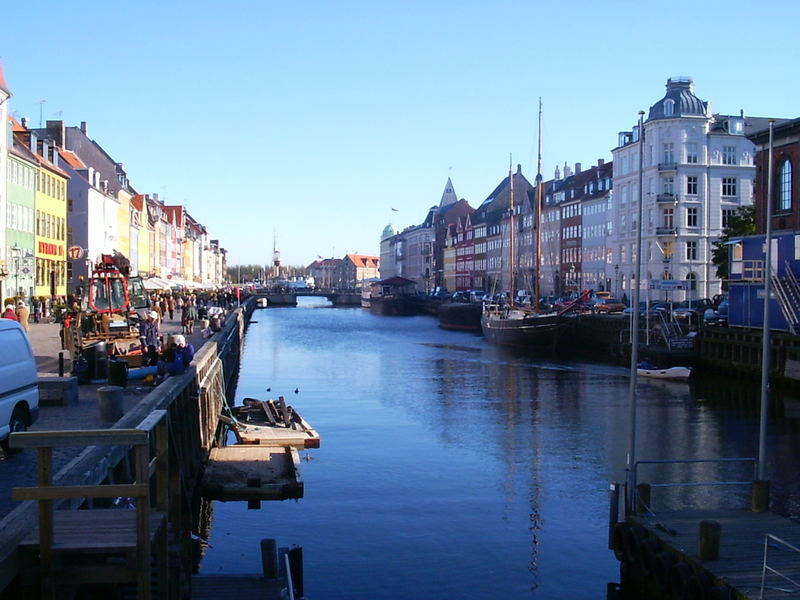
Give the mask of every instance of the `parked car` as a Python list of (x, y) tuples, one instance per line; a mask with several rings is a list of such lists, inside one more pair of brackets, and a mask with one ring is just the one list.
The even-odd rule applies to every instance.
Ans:
[(704, 324), (708, 326), (727, 326), (728, 324), (729, 304), (727, 299), (721, 301), (719, 305), (715, 311), (707, 310), (704, 316)]
[(707, 309), (712, 308), (712, 301), (706, 298), (700, 299), (686, 300), (677, 304), (672, 312), (673, 317), (680, 322), (687, 322), (696, 326), (699, 325), (701, 319)]
[(12, 452), (9, 443), (9, 437), (12, 432), (26, 431), (39, 417), (39, 393), (35, 358), (26, 333), (18, 322), (8, 319), (0, 319), (0, 373), (0, 446), (7, 453)]
[(618, 313), (623, 311), (626, 307), (624, 303), (620, 300), (612, 297), (602, 298), (603, 297), (597, 299), (592, 309), (596, 313)]

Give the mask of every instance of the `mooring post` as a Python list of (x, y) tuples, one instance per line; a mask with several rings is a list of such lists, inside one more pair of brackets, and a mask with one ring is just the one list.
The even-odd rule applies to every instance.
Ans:
[(616, 482), (612, 482), (610, 486), (609, 495), (609, 519), (608, 548), (613, 550), (613, 532), (615, 527), (619, 520), (620, 483)]
[(716, 560), (719, 556), (719, 550), (721, 534), (721, 528), (720, 523), (714, 520), (702, 520), (699, 526), (699, 543), (698, 554), (700, 559), (704, 561)]
[(260, 546), (262, 565), (262, 574), (265, 579), (276, 579), (278, 575), (277, 547), (275, 539), (267, 538), (260, 541)]
[(641, 483), (636, 486), (637, 495), (636, 506), (636, 514), (645, 514), (650, 512), (651, 500), (651, 486), (647, 483)]
[(64, 375), (64, 355), (63, 351), (58, 353), (58, 371), (59, 377), (63, 377)]
[(751, 508), (752, 512), (766, 512), (769, 508), (770, 480), (754, 480), (752, 488), (752, 499)]

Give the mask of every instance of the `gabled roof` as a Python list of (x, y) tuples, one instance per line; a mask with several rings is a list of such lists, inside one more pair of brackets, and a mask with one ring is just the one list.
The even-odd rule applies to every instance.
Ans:
[(377, 268), (379, 264), (379, 258), (375, 256), (364, 255), (354, 254), (346, 254), (346, 258), (350, 260), (357, 268)]
[(59, 149), (59, 153), (62, 159), (67, 164), (74, 169), (79, 170), (87, 169), (87, 167), (73, 151), (63, 149)]
[(457, 202), (458, 198), (456, 194), (452, 183), (450, 177), (448, 177), (442, 196), (440, 201), (439, 208), (442, 209)]

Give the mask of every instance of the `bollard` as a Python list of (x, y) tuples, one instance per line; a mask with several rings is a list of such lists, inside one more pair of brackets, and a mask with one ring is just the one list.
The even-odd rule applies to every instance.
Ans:
[(710, 520), (702, 520), (699, 525), (699, 543), (698, 554), (700, 559), (704, 561), (709, 561), (716, 560), (719, 556), (719, 551), (721, 532), (721, 527), (718, 521)]
[(64, 375), (64, 369), (65, 365), (64, 360), (64, 355), (63, 351), (58, 353), (58, 371), (59, 377), (63, 377)]
[(769, 480), (757, 480), (753, 482), (752, 491), (751, 510), (756, 513), (768, 511), (769, 507), (770, 483)]
[(102, 386), (97, 389), (100, 416), (103, 421), (111, 422), (115, 422), (123, 416), (124, 412), (124, 388), (116, 386)]
[(651, 498), (651, 486), (647, 483), (641, 483), (636, 486), (637, 493), (636, 510), (636, 514), (646, 514), (650, 512)]
[(277, 549), (275, 539), (267, 538), (260, 541), (260, 545), (262, 564), (262, 574), (265, 579), (276, 579), (278, 576)]

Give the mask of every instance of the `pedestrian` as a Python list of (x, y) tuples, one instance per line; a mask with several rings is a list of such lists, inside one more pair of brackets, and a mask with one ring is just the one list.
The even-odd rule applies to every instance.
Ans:
[(32, 304), (33, 304), (34, 318), (34, 323), (40, 323), (42, 316), (42, 303), (41, 298), (35, 297)]
[(168, 310), (170, 320), (174, 320), (174, 315), (175, 303), (173, 298), (172, 295), (168, 295), (166, 299), (167, 307), (167, 312)]
[(145, 358), (146, 366), (154, 366), (158, 364), (160, 344), (159, 336), (160, 334), (158, 322), (158, 313), (153, 310), (148, 312), (145, 320), (140, 322), (139, 327), (139, 336), (142, 354)]
[(16, 313), (17, 319), (25, 330), (27, 333), (29, 330), (29, 322), (30, 312), (23, 300), (19, 300), (17, 303)]
[(14, 307), (10, 304), (8, 304), (5, 310), (2, 314), (2, 318), (18, 321)]
[(184, 330), (187, 335), (193, 335), (193, 329), (195, 321), (199, 318), (199, 314), (197, 308), (192, 300), (188, 300), (183, 312), (183, 322)]

